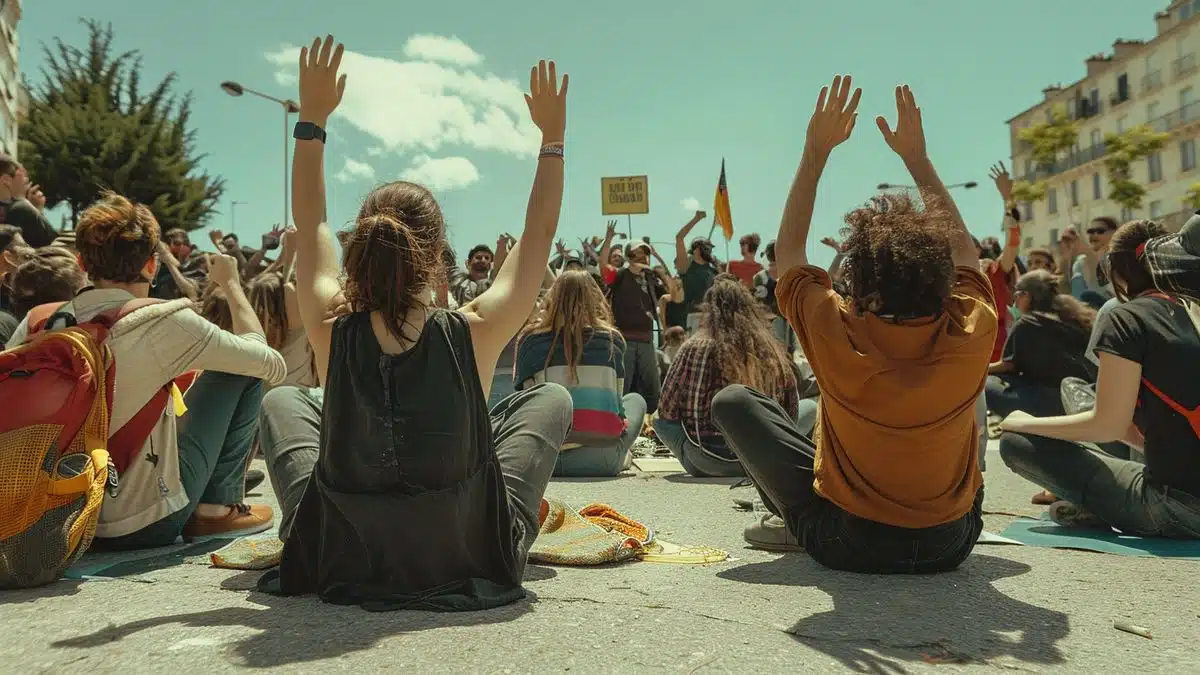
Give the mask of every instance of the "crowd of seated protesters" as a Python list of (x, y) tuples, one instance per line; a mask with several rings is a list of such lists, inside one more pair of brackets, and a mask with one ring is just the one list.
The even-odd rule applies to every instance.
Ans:
[[(745, 476), (745, 471), (718, 428), (712, 423), (712, 398), (725, 387), (735, 384), (750, 386), (779, 402), (794, 421), (801, 417), (800, 398), (795, 366), (784, 347), (774, 336), (763, 312), (748, 289), (734, 275), (720, 275), (708, 290), (702, 304), (699, 330), (686, 340), (675, 356), (665, 381), (659, 412), (654, 428), (659, 440), (667, 446), (689, 474), (699, 477)], [(806, 398), (804, 414), (809, 432), (815, 417), (816, 403)]]

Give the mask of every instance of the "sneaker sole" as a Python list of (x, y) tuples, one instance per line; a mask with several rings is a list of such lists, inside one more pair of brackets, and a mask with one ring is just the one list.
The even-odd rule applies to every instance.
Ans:
[(244, 528), (220, 533), (188, 537), (184, 536), (184, 540), (189, 543), (200, 543), (217, 540), (232, 540), (260, 533), (271, 529), (273, 525), (273, 519), (263, 524), (248, 528)]
[(785, 544), (760, 542), (752, 541), (747, 539), (746, 542), (751, 548), (765, 551), (786, 553), (799, 552), (803, 552), (803, 548), (797, 544)]

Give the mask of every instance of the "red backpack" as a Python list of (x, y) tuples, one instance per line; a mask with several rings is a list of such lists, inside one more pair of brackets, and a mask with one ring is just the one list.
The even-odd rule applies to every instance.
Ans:
[[(125, 425), (109, 436), (108, 443), (110, 462), (118, 475), (130, 465), (142, 448), (167, 407), (172, 402), (173, 388), (185, 393), (197, 377), (198, 372), (189, 372), (164, 385)], [(81, 323), (77, 322), (73, 314), (65, 309), (69, 303), (40, 305), (31, 310), (27, 317), (27, 342), (40, 332), (56, 325), (51, 320), (63, 319), (67, 326), (77, 326), (84, 329), (94, 336), (98, 345), (103, 346), (109, 331), (115, 323), (136, 310), (165, 301), (153, 298), (134, 299), (119, 307), (100, 313)], [(111, 416), (115, 363), (109, 358), (106, 399)], [(118, 479), (110, 472), (109, 481), (110, 489), (116, 489)]]

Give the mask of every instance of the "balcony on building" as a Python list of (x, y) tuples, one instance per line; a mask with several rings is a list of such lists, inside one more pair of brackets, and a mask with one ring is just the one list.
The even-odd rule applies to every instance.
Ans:
[(1197, 70), (1197, 61), (1195, 53), (1188, 53), (1176, 59), (1172, 63), (1172, 67), (1173, 77), (1177, 80), (1187, 77)]
[(1162, 89), (1163, 85), (1163, 74), (1161, 70), (1156, 70), (1149, 73), (1142, 78), (1142, 95), (1148, 95)]

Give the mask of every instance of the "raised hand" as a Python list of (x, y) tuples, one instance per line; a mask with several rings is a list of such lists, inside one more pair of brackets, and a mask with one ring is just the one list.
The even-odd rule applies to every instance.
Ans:
[(565, 135), (566, 113), (566, 97), (569, 81), (568, 75), (563, 75), (560, 88), (554, 61), (543, 60), (530, 70), (530, 93), (524, 96), (533, 122), (542, 131), (543, 143), (561, 142)]
[(323, 43), (320, 38), (314, 39), (312, 45), (301, 49), (299, 60), (299, 77), (300, 119), (320, 124), (324, 123), (341, 102), (346, 87), (346, 74), (339, 77), (338, 72), (344, 51), (344, 45), (340, 43), (335, 44), (333, 36), (328, 34)]
[(555, 245), (557, 255), (564, 258), (567, 254), (566, 244), (565, 240), (560, 238)]
[(39, 185), (33, 184), (27, 189), (26, 198), (38, 211), (44, 210), (47, 200), (42, 190)]
[(1008, 171), (1003, 162), (992, 166), (989, 174), (1006, 204), (1010, 202), (1012, 197), (1012, 192), (1014, 183)]
[(876, 122), (888, 146), (907, 163), (924, 159), (926, 155), (926, 142), (923, 129), (921, 112), (910, 89), (907, 85), (896, 87), (895, 94), (898, 117), (895, 130), (891, 129), (883, 116), (878, 116)]
[(280, 247), (282, 235), (284, 230), (280, 225), (276, 224), (271, 231), (262, 235), (262, 248), (265, 250), (273, 250)]
[(224, 236), (222, 230), (218, 229), (209, 230), (209, 236), (210, 240), (216, 247), (219, 253), (224, 250), (223, 242)]
[(296, 231), (295, 227), (290, 227), (283, 231), (280, 237), (280, 240), (284, 250), (294, 251), (294, 246)]
[(618, 221), (614, 219), (607, 222), (606, 229), (606, 236), (610, 239), (615, 236), (617, 229), (618, 225)]
[(694, 222), (699, 222), (704, 220), (707, 216), (706, 211), (701, 210), (697, 210), (694, 214), (693, 218)]
[(208, 273), (210, 281), (221, 286), (229, 285), (236, 282), (240, 284), (240, 278), (237, 267), (237, 260), (231, 256), (223, 254), (212, 254), (207, 257), (208, 263)]
[(819, 95), (816, 107), (808, 126), (806, 141), (806, 152), (822, 156), (828, 156), (834, 148), (848, 139), (853, 131), (857, 117), (857, 110), (862, 92), (861, 88), (856, 88), (851, 95), (852, 77), (839, 75), (834, 78), (830, 86), (823, 87)]
[(833, 249), (837, 253), (845, 253), (845, 247), (835, 239), (831, 237), (825, 237), (821, 239), (821, 243)]

